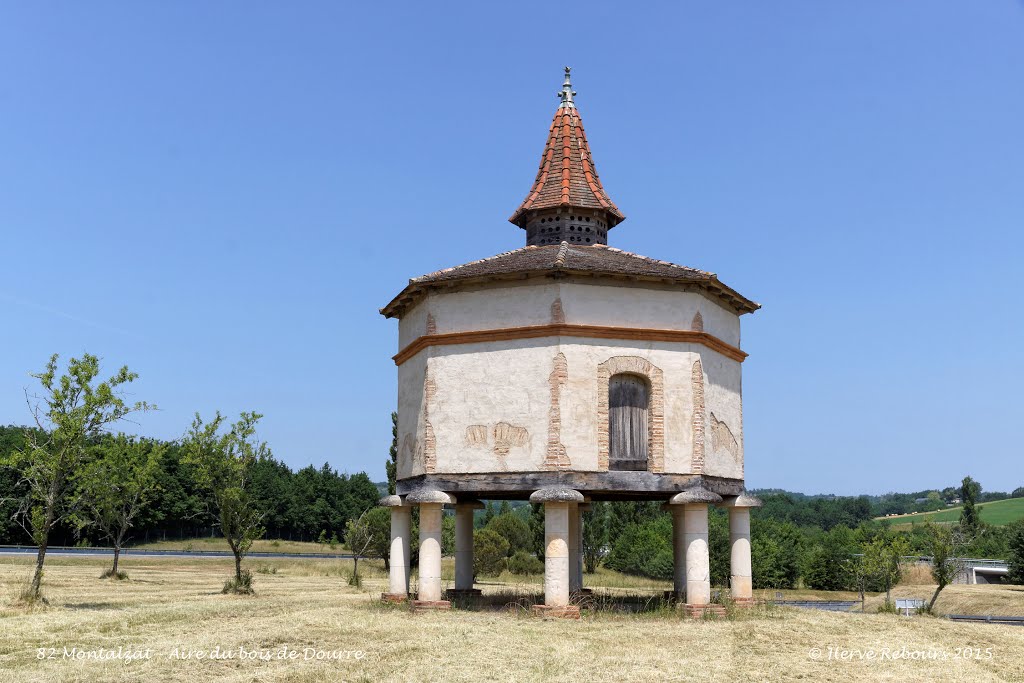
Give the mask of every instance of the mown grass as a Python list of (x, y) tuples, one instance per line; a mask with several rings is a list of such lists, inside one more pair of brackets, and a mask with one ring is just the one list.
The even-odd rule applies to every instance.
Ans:
[[(122, 561), (130, 579), (116, 583), (97, 579), (103, 558), (52, 558), (43, 583), (50, 605), (28, 609), (10, 604), (30, 573), (31, 557), (0, 560), (0, 681), (288, 681), (297, 683), (339, 681), (676, 681), (680, 680), (759, 681), (979, 681), (1024, 680), (1024, 628), (960, 623), (928, 617), (907, 618), (875, 614), (836, 614), (768, 607), (722, 619), (685, 620), (678, 610), (659, 603), (653, 591), (623, 586), (605, 588), (594, 585), (603, 575), (587, 575), (601, 604), (586, 610), (581, 621), (543, 620), (529, 615), (528, 604), (539, 597), (539, 584), (532, 581), (517, 588), (497, 582), (482, 584), (485, 605), (443, 613), (414, 613), (404, 606), (384, 606), (377, 599), (386, 581), (380, 563), (360, 561), (363, 588), (348, 586), (349, 560), (272, 560), (247, 563), (254, 572), (255, 596), (223, 595), (220, 588), (233, 569), (229, 559), (126, 558)], [(296, 660), (172, 659), (168, 653), (219, 648), (226, 652), (291, 649), (300, 653)], [(119, 646), (152, 650), (151, 658), (130, 662), (63, 659), (63, 648), (115, 649)], [(828, 659), (829, 647), (849, 651), (932, 651), (950, 659)], [(1018, 599), (1001, 586), (954, 586), (943, 594), (962, 601), (986, 592), (988, 600)], [(304, 660), (304, 650), (362, 653), (342, 660)], [(653, 608), (635, 613), (614, 606), (630, 600), (650, 600)], [(55, 648), (55, 659), (37, 659), (39, 648)], [(962, 657), (965, 646), (993, 656)]]
[[(977, 505), (982, 521), (994, 525), (1005, 525), (1024, 518), (1024, 497), (981, 503)], [(909, 527), (914, 524), (923, 523), (930, 520), (937, 523), (958, 522), (963, 509), (960, 506), (932, 512), (886, 517), (879, 517), (878, 520), (890, 520), (895, 528)]]

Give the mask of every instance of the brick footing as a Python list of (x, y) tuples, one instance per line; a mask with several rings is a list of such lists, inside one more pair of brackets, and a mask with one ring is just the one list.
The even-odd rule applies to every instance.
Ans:
[(726, 611), (724, 605), (712, 604), (699, 605), (693, 604), (682, 604), (685, 616), (695, 618), (702, 618), (707, 615), (712, 615), (722, 617), (726, 617)]
[(400, 593), (381, 593), (381, 599), (383, 602), (394, 603), (401, 603), (406, 602), (409, 598), (408, 594)]
[(750, 608), (756, 605), (757, 601), (753, 598), (733, 598), (732, 601), (733, 605), (738, 608)]
[(534, 615), (547, 618), (580, 619), (580, 610), (579, 606), (571, 605), (562, 606), (532, 605), (532, 611)]
[(439, 601), (431, 601), (413, 600), (412, 603), (413, 610), (418, 612), (423, 611), (445, 611), (450, 610), (451, 604), (450, 602), (445, 600)]

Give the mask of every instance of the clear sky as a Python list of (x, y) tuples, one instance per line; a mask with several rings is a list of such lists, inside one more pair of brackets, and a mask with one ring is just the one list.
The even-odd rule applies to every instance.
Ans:
[(376, 313), (412, 276), (523, 246), (524, 232), (505, 221), (532, 184), (566, 63), (572, 66), (579, 105), (604, 186), (629, 219), (610, 233), (610, 245), (714, 272), (765, 308), (743, 320), (745, 437), (748, 486), (846, 494), (947, 486), (969, 473), (991, 491), (1024, 485), (1022, 458), (1024, 143), (1024, 4), (1015, 0), (697, 1), (666, 3), (577, 2), (365, 3), (315, 2), (1, 3), (0, 15), (0, 423), (27, 422), (23, 391), (51, 353), (101, 355), (110, 371), (124, 362), (141, 375), (132, 392), (162, 408), (126, 429), (164, 438), (180, 437), (194, 412), (257, 410), (266, 414), (261, 433), (281, 459), (295, 467), (314, 462), (382, 479), (396, 394), (397, 325)]

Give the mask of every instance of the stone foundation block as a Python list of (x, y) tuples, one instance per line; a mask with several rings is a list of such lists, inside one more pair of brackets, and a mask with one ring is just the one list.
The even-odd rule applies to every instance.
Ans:
[(381, 593), (381, 601), (389, 603), (401, 603), (406, 602), (409, 598), (408, 594), (400, 593)]
[(532, 605), (532, 613), (536, 616), (540, 616), (545, 618), (580, 619), (580, 610), (579, 606), (571, 605), (562, 606)]
[(724, 605), (714, 604), (682, 604), (685, 616), (693, 618), (702, 618), (706, 616), (711, 615), (718, 617), (726, 617), (726, 611)]

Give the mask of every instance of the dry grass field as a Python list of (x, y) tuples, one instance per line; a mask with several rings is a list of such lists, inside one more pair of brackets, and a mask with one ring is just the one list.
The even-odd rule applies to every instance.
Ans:
[[(258, 539), (253, 542), (251, 552), (281, 553), (295, 554), (304, 553), (329, 554), (346, 554), (350, 550), (337, 543), (333, 549), (329, 544), (282, 540), (270, 540)], [(181, 540), (155, 541), (134, 546), (127, 550), (139, 549), (137, 550), (212, 551), (230, 552), (230, 548), (226, 540), (219, 538), (201, 538)]]
[[(175, 681), (194, 683), (205, 681), (561, 681), (843, 681), (1024, 681), (1024, 628), (876, 614), (840, 614), (765, 607), (728, 619), (686, 621), (673, 608), (635, 615), (597, 610), (577, 622), (533, 618), (521, 609), (458, 611), (414, 615), (403, 607), (387, 607), (374, 600), (383, 587), (383, 572), (371, 562), (362, 589), (347, 586), (350, 561), (277, 560), (249, 562), (256, 573), (256, 597), (225, 596), (219, 592), (230, 566), (228, 561), (141, 558), (122, 561), (131, 578), (120, 583), (96, 579), (105, 562), (98, 559), (56, 558), (49, 563), (44, 586), (50, 605), (33, 610), (11, 605), (28, 575), (31, 557), (0, 560), (0, 681)], [(1024, 614), (1024, 591), (1000, 587), (954, 586), (943, 599), (963, 613), (963, 604), (984, 595), (988, 609)], [(537, 585), (528, 580), (517, 586), (484, 585), (495, 603), (529, 600)], [(82, 659), (84, 653), (118, 649), (149, 650), (151, 656), (133, 661)], [(632, 580), (609, 574), (586, 578), (590, 582), (628, 583)], [(614, 591), (641, 594), (641, 585), (617, 585)], [(239, 658), (240, 647), (248, 653), (265, 653), (268, 659)], [(198, 657), (193, 653), (217, 648), (221, 658)], [(296, 652), (295, 660), (273, 658), (282, 649)], [(899, 591), (927, 592), (928, 586), (907, 586)], [(332, 653), (336, 659), (314, 659)]]

